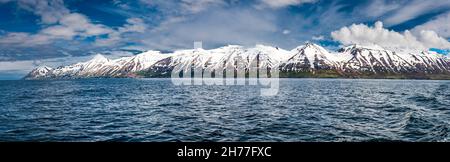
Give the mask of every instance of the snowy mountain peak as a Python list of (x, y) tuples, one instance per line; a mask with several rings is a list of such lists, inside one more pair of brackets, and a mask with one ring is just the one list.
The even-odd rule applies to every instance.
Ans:
[(305, 48), (310, 48), (321, 52), (322, 53), (329, 53), (326, 49), (321, 46), (316, 44), (311, 43), (306, 45), (305, 44)]
[(47, 66), (40, 66), (30, 72), (25, 78), (30, 79), (39, 79), (47, 77), (49, 73), (50, 73), (54, 70), (53, 69)]
[(332, 69), (338, 67), (338, 65), (335, 60), (337, 60), (335, 56), (331, 54), (325, 49), (317, 44), (311, 43), (306, 43), (305, 45), (297, 47), (290, 52), (294, 54), (285, 64), (282, 65), (282, 70), (291, 71), (304, 71)]
[(307, 47), (317, 47), (320, 46), (316, 44), (311, 42), (306, 42), (304, 46)]
[(45, 73), (52, 70), (52, 68), (47, 66), (40, 66), (34, 70)]
[(305, 44), (297, 47), (291, 50), (291, 51), (295, 52), (307, 50), (309, 49), (310, 50), (323, 51), (327, 51), (324, 48), (319, 45), (313, 43), (309, 43), (309, 42)]
[(39, 67), (30, 72), (25, 78), (26, 79), (78, 78), (95, 77), (132, 77), (139, 73), (144, 72), (146, 77), (167, 77), (177, 65), (181, 65), (185, 69), (191, 69), (191, 67), (202, 68), (210, 70), (221, 70), (224, 66), (233, 67), (239, 70), (246, 69), (252, 62), (257, 62), (260, 67), (268, 67), (272, 68), (278, 66), (281, 71), (289, 74), (289, 77), (317, 76), (350, 77), (379, 77), (395, 75), (408, 78), (421, 77), (427, 77), (428, 74), (437, 74), (441, 76), (450, 76), (450, 63), (448, 57), (432, 52), (404, 49), (384, 49), (376, 45), (351, 45), (343, 48), (335, 53), (331, 53), (327, 50), (319, 45), (312, 43), (308, 43), (289, 51), (280, 48), (264, 45), (257, 45), (251, 48), (246, 48), (236, 45), (230, 45), (210, 50), (198, 49), (179, 50), (171, 53), (161, 53), (158, 51), (149, 51), (133, 56), (110, 60), (100, 54), (98, 54), (88, 61), (52, 69), (48, 67)]
[(88, 62), (97, 62), (101, 63), (102, 62), (109, 62), (109, 59), (107, 58), (101, 54), (97, 54)]

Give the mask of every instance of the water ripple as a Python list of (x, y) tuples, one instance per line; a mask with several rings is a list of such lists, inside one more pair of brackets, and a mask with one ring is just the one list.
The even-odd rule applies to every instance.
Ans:
[(392, 141), (449, 141), (450, 121), (450, 82), (446, 81), (382, 80), (311, 79), (281, 79), (279, 95), (272, 97), (259, 97), (259, 87), (243, 86), (175, 86), (167, 79), (88, 79), (84, 80), (38, 81), (1, 81), (0, 110), (0, 141), (375, 141), (379, 142)]

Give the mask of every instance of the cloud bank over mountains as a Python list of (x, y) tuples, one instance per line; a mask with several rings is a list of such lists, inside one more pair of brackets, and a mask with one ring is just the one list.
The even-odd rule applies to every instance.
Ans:
[(371, 45), (375, 44), (387, 48), (402, 48), (415, 49), (426, 50), (430, 48), (450, 48), (450, 42), (445, 39), (441, 37), (435, 32), (431, 30), (422, 30), (414, 32), (414, 34), (408, 30), (407, 30), (402, 33), (391, 30), (385, 29), (382, 22), (378, 21), (371, 27), (364, 24), (354, 24), (348, 27), (344, 27), (338, 30), (331, 33), (332, 38), (337, 41), (338, 41), (344, 45), (354, 44)]

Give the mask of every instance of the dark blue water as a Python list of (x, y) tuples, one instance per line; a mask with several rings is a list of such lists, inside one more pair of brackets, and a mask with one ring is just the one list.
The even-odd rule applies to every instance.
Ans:
[(258, 88), (250, 86), (174, 86), (169, 79), (92, 79), (86, 80), (39, 81), (0, 81), (0, 141), (392, 141), (450, 141), (450, 81), (395, 80), (297, 79), (282, 79), (280, 83), (280, 93), (273, 97), (260, 97)]

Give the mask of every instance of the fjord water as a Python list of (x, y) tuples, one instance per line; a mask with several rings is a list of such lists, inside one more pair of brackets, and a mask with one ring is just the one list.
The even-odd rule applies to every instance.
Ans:
[(281, 79), (279, 95), (270, 97), (259, 96), (259, 88), (252, 86), (174, 86), (169, 79), (86, 79), (80, 80), (31, 81), (0, 81), (0, 141), (448, 141), (450, 137), (450, 81), (402, 80), (361, 80), (339, 79)]

